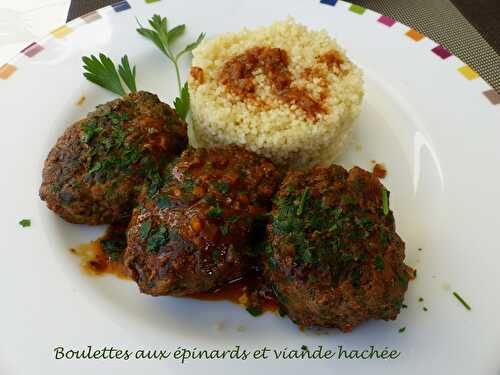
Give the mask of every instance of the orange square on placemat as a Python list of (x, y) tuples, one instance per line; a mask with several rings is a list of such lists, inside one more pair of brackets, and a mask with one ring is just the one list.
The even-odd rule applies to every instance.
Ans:
[(16, 70), (17, 69), (14, 65), (6, 64), (5, 64), (0, 67), (0, 79), (4, 79), (5, 80), (9, 78)]
[(406, 35), (415, 41), (417, 41), (417, 42), (424, 38), (424, 35), (417, 31), (413, 29), (411, 29), (406, 32)]

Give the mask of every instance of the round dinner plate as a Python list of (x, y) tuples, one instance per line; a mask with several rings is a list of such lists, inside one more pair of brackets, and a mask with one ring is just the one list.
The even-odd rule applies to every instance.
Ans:
[[(470, 68), (433, 41), (390, 18), (344, 2), (311, 0), (251, 1), (140, 0), (118, 3), (70, 22), (23, 50), (18, 56), (0, 68), (2, 197), (2, 269), (0, 321), (0, 371), (1, 375), (34, 374), (189, 374), (193, 373), (284, 374), (308, 373), (321, 374), (500, 374), (500, 306), (498, 272), (500, 261), (499, 233), (500, 97)], [(354, 164), (371, 170), (373, 160), (384, 163), (389, 174), (383, 181), (391, 192), (391, 206), (395, 213), (397, 229), (406, 244), (406, 262), (417, 269), (417, 279), (410, 283), (403, 308), (396, 321), (370, 321), (345, 334), (335, 330), (301, 330), (288, 320), (269, 312), (256, 319), (236, 304), (167, 297), (156, 298), (140, 294), (135, 284), (112, 276), (90, 277), (81, 270), (78, 259), (68, 248), (97, 238), (105, 229), (67, 224), (46, 208), (38, 196), (43, 161), (63, 129), (114, 96), (83, 79), (81, 56), (103, 52), (117, 61), (124, 53), (137, 66), (138, 88), (159, 94), (169, 104), (177, 94), (174, 68), (149, 41), (136, 34), (136, 17), (144, 24), (155, 12), (167, 17), (172, 24), (186, 23), (188, 30), (182, 41), (191, 41), (202, 31), (210, 38), (220, 33), (265, 25), (290, 16), (314, 29), (326, 28), (364, 72), (366, 94), (351, 146), (337, 163), (349, 168)], [(59, 353), (75, 350), (98, 351), (106, 347), (130, 351), (130, 359), (58, 359)], [(204, 350), (237, 350), (250, 352), (248, 359), (174, 359), (176, 350), (192, 357)], [(319, 349), (338, 353), (335, 358), (297, 359), (274, 359), (275, 354), (301, 352), (304, 344), (311, 352)], [(394, 353), (392, 359), (355, 359), (356, 354), (387, 350)], [(162, 359), (135, 359), (140, 350), (161, 350), (172, 355)], [(267, 359), (250, 358), (254, 352), (267, 346)], [(452, 293), (457, 292), (472, 307), (469, 312)], [(190, 60), (185, 58), (181, 75), (186, 78)], [(24, 228), (18, 222), (28, 217), (32, 226)]]

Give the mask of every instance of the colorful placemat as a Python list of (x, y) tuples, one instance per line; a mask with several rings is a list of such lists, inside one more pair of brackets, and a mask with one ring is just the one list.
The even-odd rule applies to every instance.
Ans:
[[(349, 0), (362, 8), (368, 8), (385, 15), (411, 27), (442, 45), (444, 50), (449, 51), (466, 63), (496, 90), (500, 94), (500, 52), (493, 47), (495, 44), (490, 45), (476, 29), (449, 0), (406, 0)], [(490, 9), (498, 9), (500, 2), (497, 0), (471, 2), (464, 9), (468, 10), (467, 14), (476, 14), (474, 19), (480, 22), (477, 14), (491, 14)], [(493, 31), (495, 27), (491, 22), (490, 16), (485, 16), (484, 21), (489, 31), (488, 37), (494, 42), (499, 39), (498, 32)], [(499, 29), (500, 21), (496, 19), (496, 30)], [(456, 1), (464, 7), (466, 1)]]

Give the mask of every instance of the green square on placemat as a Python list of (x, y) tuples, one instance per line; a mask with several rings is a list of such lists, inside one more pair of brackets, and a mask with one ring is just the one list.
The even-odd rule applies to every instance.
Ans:
[(349, 9), (351, 11), (360, 15), (362, 15), (366, 10), (367, 9), (363, 7), (355, 4), (352, 4)]

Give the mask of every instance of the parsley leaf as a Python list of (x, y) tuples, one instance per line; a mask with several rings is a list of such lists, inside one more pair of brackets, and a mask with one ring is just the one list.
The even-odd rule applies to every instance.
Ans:
[(136, 84), (136, 69), (135, 65), (131, 70), (129, 63), (128, 56), (124, 55), (121, 60), (121, 65), (118, 66), (118, 71), (120, 76), (123, 80), (131, 92), (135, 92), (137, 91)]
[(83, 72), (84, 77), (95, 84), (121, 96), (127, 95), (120, 80), (120, 76), (132, 93), (136, 91), (136, 70), (135, 65), (131, 70), (127, 55), (123, 56), (121, 60), (121, 65), (118, 65), (118, 72), (112, 60), (101, 52), (98, 59), (95, 55), (82, 57), (84, 73)]
[(31, 220), (29, 219), (23, 219), (19, 221), (19, 223), (23, 228), (28, 227), (32, 226), (31, 225)]
[(217, 187), (220, 192), (224, 194), (226, 194), (230, 191), (230, 187), (228, 183), (223, 181), (219, 181), (218, 183), (217, 181)]
[(182, 87), (180, 76), (179, 65), (178, 63), (181, 56), (192, 51), (201, 43), (205, 36), (202, 32), (193, 43), (188, 44), (185, 48), (175, 54), (172, 49), (172, 44), (186, 31), (186, 26), (182, 24), (175, 27), (169, 30), (167, 18), (156, 14), (148, 21), (152, 29), (144, 28), (137, 19), (138, 26), (137, 32), (144, 37), (150, 40), (173, 64), (175, 69), (177, 80), (179, 93), (179, 97), (174, 100), (174, 105), (180, 117), (185, 119), (189, 111), (190, 102), (188, 89), (186, 84)]
[(166, 244), (169, 238), (169, 234), (166, 228), (162, 226), (160, 228), (150, 234), (147, 244), (147, 250), (150, 252), (158, 252), (161, 247)]
[(212, 207), (208, 210), (207, 215), (209, 217), (214, 218), (223, 216), (223, 210), (219, 207)]
[(97, 124), (95, 120), (93, 120), (89, 122), (82, 125), (82, 129), (84, 134), (81, 137), (81, 142), (87, 144), (92, 140), (94, 136), (98, 134), (103, 130), (102, 128), (97, 126)]
[(178, 115), (183, 119), (186, 119), (188, 113), (190, 109), (190, 97), (188, 89), (187, 82), (186, 82), (182, 88), (179, 97), (175, 98), (174, 102), (174, 106)]
[(139, 231), (140, 237), (143, 242), (148, 236), (151, 229), (151, 227), (152, 223), (150, 219), (146, 220), (147, 221), (142, 222)]
[(250, 307), (246, 308), (246, 310), (249, 314), (255, 317), (262, 315), (263, 311), (258, 307)]
[(379, 271), (384, 269), (384, 261), (382, 256), (378, 254), (377, 254), (374, 261), (376, 269), (379, 270)]
[(126, 239), (104, 239), (100, 241), (101, 245), (104, 251), (112, 261), (118, 261), (122, 256), (126, 247)]
[(309, 187), (306, 187), (304, 190), (300, 201), (299, 206), (296, 212), (297, 216), (301, 216), (301, 215), (303, 211), (306, 200), (308, 196), (309, 191)]

